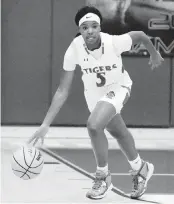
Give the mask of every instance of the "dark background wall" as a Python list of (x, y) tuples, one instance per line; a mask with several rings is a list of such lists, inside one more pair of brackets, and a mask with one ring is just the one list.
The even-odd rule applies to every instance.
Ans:
[(172, 77), (171, 84), (171, 93), (172, 91), (171, 96), (171, 122), (173, 127), (174, 125), (174, 58), (172, 59), (171, 68), (171, 73)]
[[(3, 0), (2, 3), (2, 101), (1, 105), (2, 115), (2, 124), (8, 125), (11, 124), (22, 124), (29, 125), (40, 124), (43, 120), (50, 104), (52, 98), (58, 86), (61, 74), (64, 53), (77, 32), (77, 29), (74, 23), (74, 16), (78, 8), (84, 5), (84, 1), (78, 0), (69, 1), (67, 0), (21, 0)], [(134, 82), (131, 97), (125, 107), (122, 114), (128, 126), (167, 126), (174, 125), (174, 61), (171, 57), (165, 58), (165, 61), (161, 67), (152, 72), (148, 64), (148, 57), (124, 56), (122, 61)], [(70, 95), (67, 101), (54, 121), (53, 125), (85, 125), (89, 114), (84, 98), (82, 81), (80, 80), (81, 72), (77, 68)]]
[(51, 10), (50, 1), (46, 0), (24, 0), (20, 1), (8, 0), (4, 0), (2, 3), (2, 123), (6, 124), (13, 123), (25, 123), (23, 124), (37, 123), (41, 122), (45, 114), (49, 104), (50, 80), (51, 69), (50, 68), (50, 22)]

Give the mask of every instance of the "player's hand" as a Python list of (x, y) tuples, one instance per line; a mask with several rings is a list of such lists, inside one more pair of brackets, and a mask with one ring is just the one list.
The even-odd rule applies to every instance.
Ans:
[(28, 141), (27, 143), (31, 145), (32, 143), (33, 146), (37, 144), (36, 143), (39, 141), (37, 140), (41, 140), (41, 144), (42, 146), (44, 142), (44, 138), (47, 133), (49, 129), (49, 126), (41, 125), (39, 128), (34, 134)]
[(161, 65), (164, 60), (159, 52), (158, 51), (156, 52), (150, 56), (149, 65), (151, 65), (151, 68), (152, 70), (156, 68)]

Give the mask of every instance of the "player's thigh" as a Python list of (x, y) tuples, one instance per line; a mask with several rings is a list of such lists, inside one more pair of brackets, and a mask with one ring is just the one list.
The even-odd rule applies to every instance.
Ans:
[(116, 114), (120, 114), (123, 107), (127, 102), (130, 96), (130, 89), (120, 86), (115, 85), (111, 85), (108, 89), (106, 94), (99, 100), (101, 101), (105, 101), (110, 103), (115, 107), (116, 113)]
[(98, 101), (95, 107), (91, 113), (88, 119), (87, 124), (88, 129), (105, 129), (105, 128), (115, 115), (116, 113), (115, 108), (111, 103), (104, 101)]
[(85, 95), (89, 110), (90, 110), (91, 114), (89, 118), (87, 123), (87, 127), (91, 129), (101, 128), (105, 128), (112, 119), (116, 114), (120, 113), (121, 110), (123, 106), (129, 95), (129, 90), (126, 88), (124, 88), (115, 84), (99, 90), (95, 92), (86, 92)]
[(109, 99), (106, 97), (104, 97), (104, 100), (110, 100), (113, 105), (114, 105), (116, 112), (116, 114), (108, 124), (106, 128), (112, 135), (122, 135), (126, 132), (128, 131), (124, 121), (121, 116), (121, 114), (120, 114), (124, 106), (128, 100), (130, 96), (130, 89), (123, 87), (119, 87), (121, 88), (115, 89), (114, 95), (113, 93), (112, 98), (110, 95)]

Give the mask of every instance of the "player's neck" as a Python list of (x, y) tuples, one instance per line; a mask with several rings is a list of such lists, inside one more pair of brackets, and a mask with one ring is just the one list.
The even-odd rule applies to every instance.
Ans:
[(101, 45), (101, 38), (99, 38), (96, 42), (95, 44), (87, 44), (87, 46), (88, 50), (93, 51), (96, 49), (99, 49)]

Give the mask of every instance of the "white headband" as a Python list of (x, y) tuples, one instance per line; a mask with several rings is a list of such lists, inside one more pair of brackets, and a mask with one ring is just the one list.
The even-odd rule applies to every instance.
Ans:
[(100, 20), (99, 16), (93, 13), (88, 13), (82, 17), (79, 22), (79, 26), (86, 21), (95, 21), (99, 24), (100, 24)]

